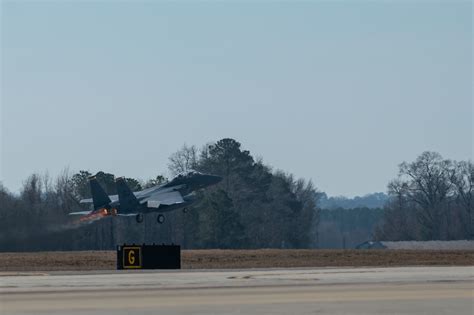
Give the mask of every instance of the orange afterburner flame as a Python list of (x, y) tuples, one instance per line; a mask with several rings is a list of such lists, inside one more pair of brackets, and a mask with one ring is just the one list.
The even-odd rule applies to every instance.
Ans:
[(80, 218), (76, 223), (88, 223), (93, 222), (102, 218), (109, 216), (116, 216), (118, 211), (114, 208), (109, 210), (105, 208), (102, 208)]

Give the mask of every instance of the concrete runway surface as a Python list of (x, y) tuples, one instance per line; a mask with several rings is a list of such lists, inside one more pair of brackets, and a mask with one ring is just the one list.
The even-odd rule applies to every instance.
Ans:
[(21, 273), (0, 273), (0, 314), (158, 314), (474, 314), (474, 267), (402, 267), (398, 268), (316, 268), (279, 269), (216, 270), (135, 271)]

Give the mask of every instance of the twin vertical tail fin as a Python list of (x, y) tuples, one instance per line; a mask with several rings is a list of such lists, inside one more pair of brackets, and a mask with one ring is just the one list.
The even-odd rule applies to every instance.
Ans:
[(129, 213), (135, 213), (140, 205), (138, 200), (127, 184), (123, 177), (120, 177), (115, 180), (116, 182), (116, 187), (118, 195), (120, 206), (120, 212), (124, 214)]
[(97, 210), (101, 208), (105, 208), (111, 203), (111, 199), (109, 197), (105, 192), (97, 180), (98, 179), (95, 176), (89, 177), (90, 188), (93, 201), (94, 210)]
[[(120, 206), (120, 212), (124, 214), (131, 213), (135, 213), (138, 209), (140, 205), (138, 200), (127, 184), (124, 178), (116, 178), (116, 187), (118, 195)], [(96, 177), (92, 175), (89, 179), (90, 186), (94, 209), (97, 210), (103, 208), (109, 208), (110, 206), (111, 200), (99, 183)]]

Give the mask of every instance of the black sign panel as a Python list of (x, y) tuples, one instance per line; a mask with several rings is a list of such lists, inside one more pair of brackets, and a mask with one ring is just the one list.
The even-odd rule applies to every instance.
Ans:
[(123, 246), (117, 246), (117, 269), (180, 269), (181, 265), (180, 246), (176, 245), (144, 245), (128, 245), (124, 244)]

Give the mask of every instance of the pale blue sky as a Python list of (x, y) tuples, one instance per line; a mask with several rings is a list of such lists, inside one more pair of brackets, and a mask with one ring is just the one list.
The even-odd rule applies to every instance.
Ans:
[(404, 1), (378, 2), (356, 1), (322, 2), (178, 2), (117, 2), (113, 1), (23, 2), (3, 1), (1, 8), (1, 135), (1, 181), (14, 192), (30, 173), (49, 171), (53, 176), (68, 165), (73, 172), (84, 168), (94, 172), (101, 170), (123, 176), (146, 179), (167, 171), (167, 157), (185, 143), (200, 145), (226, 137), (236, 138), (247, 149), (273, 167), (314, 181), (317, 187), (331, 195), (353, 195), (386, 190), (386, 183), (396, 176), (398, 163), (412, 160), (424, 150), (436, 150), (447, 158), (465, 160), (473, 157), (472, 50), (472, 3), (468, 1)]

